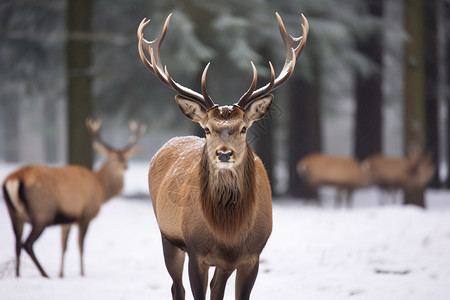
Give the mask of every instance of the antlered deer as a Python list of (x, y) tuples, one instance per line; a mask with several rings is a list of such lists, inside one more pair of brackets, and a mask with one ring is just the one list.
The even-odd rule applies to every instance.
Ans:
[[(207, 94), (205, 79), (209, 64), (205, 68), (202, 77), (200, 94), (175, 82), (161, 63), (159, 51), (170, 20), (169, 14), (161, 33), (156, 40), (149, 42), (144, 39), (142, 31), (149, 21), (143, 20), (138, 29), (139, 53), (144, 65), (165, 84), (179, 93), (175, 98), (179, 107), (186, 117), (200, 124), (206, 133), (206, 139), (197, 137), (181, 137), (170, 140), (152, 158), (149, 173), (149, 186), (154, 210), (161, 233), (166, 267), (173, 280), (172, 291), (173, 299), (184, 299), (186, 294), (181, 280), (186, 252), (189, 257), (189, 274), (191, 289), (195, 299), (205, 299), (209, 266), (217, 267), (211, 282), (211, 299), (222, 299), (228, 277), (237, 269), (235, 299), (248, 299), (257, 276), (259, 265), (259, 256), (271, 233), (272, 221), (271, 189), (263, 164), (251, 148), (246, 138), (246, 132), (253, 122), (265, 116), (273, 99), (272, 91), (286, 81), (293, 71), (297, 59), (303, 50), (309, 29), (307, 19), (303, 16), (303, 36), (295, 39), (287, 33), (281, 19), (277, 13), (280, 32), (287, 50), (285, 64), (277, 79), (270, 63), (271, 81), (263, 87), (256, 89), (257, 71), (253, 64), (253, 81), (248, 91), (232, 106), (217, 106)], [(144, 50), (148, 52), (150, 61), (145, 57)]]
[[(99, 134), (100, 122), (87, 121), (88, 128), (95, 139), (93, 146), (95, 150), (107, 158), (98, 171), (93, 172), (82, 166), (70, 165), (62, 167), (52, 168), (42, 165), (31, 165), (23, 167), (7, 176), (3, 183), (3, 193), (12, 223), (16, 241), (16, 276), (19, 277), (20, 257), (22, 247), (27, 251), (43, 277), (49, 277), (38, 261), (33, 250), (34, 243), (48, 226), (62, 224), (62, 252), (60, 277), (63, 277), (64, 256), (67, 244), (68, 235), (72, 224), (77, 223), (79, 230), (78, 244), (79, 242), (81, 275), (84, 275), (83, 253), (84, 245), (84, 238), (90, 222), (98, 213), (102, 204), (120, 193), (123, 187), (123, 175), (126, 168), (128, 159), (140, 150), (140, 146), (136, 145), (137, 140), (147, 129), (142, 125), (139, 129), (135, 123), (130, 123), (132, 135), (127, 145), (121, 150), (114, 149), (103, 141)], [(24, 223), (30, 223), (32, 227), (31, 232), (25, 242), (21, 241)]]
[(346, 198), (347, 206), (351, 205), (353, 190), (367, 186), (370, 182), (370, 177), (366, 166), (354, 159), (349, 157), (342, 157), (325, 155), (320, 153), (313, 153), (302, 158), (297, 164), (297, 172), (307, 186), (311, 189), (318, 201), (320, 201), (317, 191), (318, 187), (326, 185), (336, 187), (337, 189), (336, 204), (339, 205), (342, 201), (343, 193), (346, 192)]
[[(395, 192), (399, 190), (406, 192), (411, 190), (424, 188), (433, 177), (435, 170), (435, 166), (431, 159), (431, 154), (425, 154), (413, 152), (406, 157), (392, 157), (379, 154), (375, 154), (368, 157), (363, 161), (368, 167), (371, 177), (371, 182), (381, 188), (382, 190), (392, 194), (392, 199), (395, 200)], [(382, 204), (387, 202), (387, 198), (383, 197), (380, 202)]]

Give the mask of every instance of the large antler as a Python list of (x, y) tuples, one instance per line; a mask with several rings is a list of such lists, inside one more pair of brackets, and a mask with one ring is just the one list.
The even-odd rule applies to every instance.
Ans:
[[(170, 76), (165, 65), (164, 69), (161, 62), (159, 50), (166, 33), (169, 24), (171, 13), (167, 18), (161, 33), (154, 41), (149, 42), (143, 38), (143, 30), (150, 20), (143, 19), (137, 31), (139, 42), (138, 48), (140, 57), (146, 67), (160, 79), (163, 83), (185, 96), (200, 104), (207, 110), (217, 106), (208, 95), (206, 88), (206, 76), (209, 64), (204, 69), (201, 82), (202, 95), (196, 92), (175, 82)], [(309, 30), (309, 23), (303, 14), (301, 15), (303, 20), (302, 29), (303, 35), (297, 38), (292, 37), (286, 30), (282, 20), (278, 13), (276, 13), (277, 18), (281, 35), (286, 48), (286, 57), (284, 66), (277, 78), (275, 78), (275, 73), (271, 62), (269, 62), (271, 73), (271, 79), (269, 83), (262, 87), (256, 90), (257, 75), (257, 71), (252, 61), (253, 79), (251, 86), (235, 105), (245, 110), (248, 105), (255, 100), (269, 93), (277, 88), (287, 80), (291, 75), (294, 69), (296, 61), (304, 48)], [(151, 58), (150, 63), (144, 53), (144, 45)]]
[(145, 124), (141, 124), (139, 127), (135, 121), (130, 121), (129, 124), (130, 133), (131, 133), (130, 137), (126, 145), (125, 146), (122, 150), (122, 151), (126, 151), (132, 148), (137, 142), (142, 135), (146, 133), (147, 127)]
[[(209, 63), (205, 68), (203, 72), (201, 83), (202, 95), (174, 81), (170, 76), (168, 72), (167, 67), (162, 65), (159, 49), (165, 37), (172, 13), (166, 19), (163, 29), (159, 36), (153, 41), (149, 42), (143, 38), (143, 30), (150, 21), (145, 18), (141, 21), (137, 31), (137, 36), (139, 41), (138, 48), (140, 57), (145, 66), (161, 80), (165, 84), (176, 91), (185, 96), (202, 105), (207, 111), (216, 106), (208, 94), (206, 88), (206, 74), (209, 67)], [(149, 62), (144, 53), (144, 47), (150, 56), (150, 60)]]
[(275, 73), (271, 62), (269, 62), (271, 73), (271, 79), (269, 83), (262, 87), (256, 90), (257, 71), (252, 61), (251, 63), (253, 71), (253, 80), (249, 89), (240, 99), (235, 105), (245, 110), (248, 105), (255, 100), (269, 93), (277, 88), (285, 82), (291, 75), (294, 69), (297, 58), (298, 59), (304, 48), (309, 30), (309, 23), (303, 14), (301, 14), (304, 24), (301, 23), (303, 35), (297, 38), (292, 37), (286, 30), (280, 15), (276, 13), (277, 18), (282, 39), (286, 48), (286, 59), (283, 68), (277, 78), (275, 78)]
[(100, 134), (101, 121), (95, 121), (89, 118), (86, 121), (86, 126), (88, 130), (94, 139), (101, 144), (110, 151), (119, 151), (125, 152), (133, 147), (137, 142), (142, 135), (146, 133), (147, 127), (145, 124), (141, 124), (139, 127), (135, 121), (130, 121), (129, 124), (130, 134), (131, 134), (127, 143), (121, 150), (116, 149), (104, 141)]
[(87, 119), (86, 120), (86, 126), (92, 137), (96, 140), (106, 148), (111, 151), (114, 151), (114, 148), (104, 141), (100, 135), (99, 130), (100, 132), (101, 122), (102, 121), (95, 121), (89, 118)]

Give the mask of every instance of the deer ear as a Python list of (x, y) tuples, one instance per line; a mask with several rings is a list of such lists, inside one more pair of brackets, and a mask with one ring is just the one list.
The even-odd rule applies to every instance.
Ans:
[(109, 151), (104, 145), (97, 141), (94, 141), (93, 144), (93, 149), (98, 153), (106, 157), (108, 156), (109, 152)]
[(195, 102), (180, 95), (175, 95), (175, 99), (179, 107), (185, 116), (192, 120), (193, 121), (197, 122), (202, 123), (204, 122), (207, 114), (206, 110), (199, 104)]
[(252, 122), (260, 119), (264, 117), (268, 111), (271, 105), (272, 101), (274, 97), (273, 94), (269, 94), (265, 96), (252, 102), (245, 112), (246, 118)]

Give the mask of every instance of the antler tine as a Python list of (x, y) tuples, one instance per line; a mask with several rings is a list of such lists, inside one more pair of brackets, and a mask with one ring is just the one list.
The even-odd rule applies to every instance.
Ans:
[[(149, 42), (143, 38), (143, 30), (151, 20), (142, 19), (137, 31), (138, 41), (138, 49), (140, 57), (145, 66), (153, 73), (166, 85), (178, 92), (182, 95), (202, 105), (206, 110), (210, 110), (215, 105), (207, 93), (204, 84), (204, 80), (202, 77), (202, 94), (201, 94), (181, 85), (172, 79), (168, 72), (167, 67), (162, 65), (160, 54), (159, 50), (166, 34), (172, 13), (166, 19), (166, 20), (160, 35), (153, 41)], [(150, 56), (150, 62), (146, 57), (144, 51), (144, 45)], [(209, 63), (204, 72), (205, 73), (209, 66)]]
[(102, 124), (101, 121), (95, 121), (90, 118), (87, 118), (86, 121), (86, 126), (91, 135), (95, 140), (101, 144), (106, 148), (110, 150), (113, 150), (113, 147), (112, 147), (107, 143), (103, 140), (99, 133), (101, 125)]
[(130, 121), (129, 124), (130, 131), (132, 135), (132, 136), (136, 136), (136, 138), (140, 138), (145, 133), (147, 129), (147, 125), (145, 124), (138, 125), (136, 121)]
[[(147, 26), (150, 21), (145, 18), (142, 20), (138, 28), (137, 33), (138, 38), (139, 42), (138, 45), (138, 49), (140, 57), (144, 64), (150, 71), (156, 75), (158, 71), (163, 69), (160, 57), (159, 52), (160, 47), (165, 37), (166, 33), (170, 20), (172, 14), (170, 14), (166, 19), (165, 23), (161, 32), (159, 36), (154, 40), (150, 42), (143, 38), (143, 29)], [(143, 43), (145, 43), (147, 50), (151, 55), (152, 50), (153, 52), (154, 58), (149, 62), (145, 55), (143, 51)], [(166, 84), (168, 84), (167, 80), (164, 78), (160, 79)]]
[(135, 145), (141, 136), (144, 135), (147, 129), (147, 125), (142, 123), (139, 127), (136, 121), (130, 121), (129, 124), (130, 134), (131, 134), (127, 143), (123, 149), (122, 150), (122, 151), (126, 151), (128, 150)]
[(133, 120), (129, 122), (129, 127), (130, 131), (133, 135), (137, 132), (138, 126), (136, 121)]
[(87, 118), (86, 121), (86, 126), (88, 130), (92, 133), (98, 133), (101, 126), (101, 121), (95, 121), (90, 118)]
[(276, 79), (272, 64), (269, 62), (271, 73), (271, 79), (269, 83), (253, 92), (249, 95), (250, 88), (239, 101), (236, 105), (244, 109), (245, 109), (248, 104), (257, 99), (269, 93), (277, 88), (281, 85), (292, 75), (297, 58), (298, 59), (304, 48), (309, 30), (309, 24), (305, 16), (301, 14), (304, 24), (301, 25), (303, 33), (300, 37), (296, 38), (292, 37), (286, 30), (283, 22), (279, 14), (276, 13), (278, 23), (281, 36), (286, 49), (286, 57), (284, 65), (278, 77)]
[(251, 64), (253, 72), (253, 79), (250, 87), (247, 91), (240, 99), (237, 105), (240, 107), (245, 108), (246, 105), (255, 90), (257, 81), (257, 70), (253, 62), (251, 60)]
[(139, 55), (142, 61), (147, 68), (154, 74), (154, 70), (152, 65), (147, 59), (143, 51), (143, 44), (144, 42), (148, 49), (150, 49), (150, 43), (146, 40), (143, 38), (143, 34), (142, 32), (143, 30), (147, 25), (150, 21), (149, 19), (147, 22), (145, 17), (141, 22), (139, 26), (137, 31), (138, 41), (138, 49)]
[(208, 108), (209, 109), (215, 106), (216, 106), (212, 100), (209, 96), (206, 89), (206, 75), (210, 65), (210, 63), (208, 63), (204, 70), (202, 75), (201, 84), (202, 94), (206, 104)]
[[(207, 94), (205, 88), (205, 92), (208, 100), (205, 100), (204, 96), (203, 96), (196, 92), (190, 89), (179, 84), (172, 79), (168, 72), (167, 67), (165, 67), (165, 74), (169, 82), (170, 86), (171, 87), (178, 92), (183, 95), (187, 97), (195, 102), (199, 104), (208, 111), (209, 110), (217, 105), (214, 104), (211, 99)], [(207, 69), (208, 66), (204, 68)]]
[(297, 58), (298, 58), (303, 50), (308, 36), (309, 30), (309, 23), (305, 16), (302, 14), (301, 14), (303, 22), (301, 25), (302, 27), (302, 41), (297, 53), (296, 52)]

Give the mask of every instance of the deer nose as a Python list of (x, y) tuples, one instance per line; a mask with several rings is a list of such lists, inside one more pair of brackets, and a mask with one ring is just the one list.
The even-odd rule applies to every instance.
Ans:
[(217, 155), (219, 160), (222, 162), (227, 162), (229, 161), (231, 156), (234, 153), (230, 150), (228, 151), (217, 151), (216, 154)]

